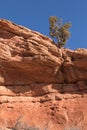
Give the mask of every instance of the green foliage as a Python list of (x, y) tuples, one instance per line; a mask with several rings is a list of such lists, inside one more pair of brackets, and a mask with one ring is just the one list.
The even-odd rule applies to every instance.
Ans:
[(60, 48), (65, 45), (67, 40), (70, 36), (69, 28), (71, 27), (71, 23), (68, 23), (62, 24), (62, 19), (58, 18), (55, 16), (50, 16), (49, 20), (50, 28), (49, 27), (50, 31), (50, 36), (55, 39), (57, 40), (57, 44), (59, 48)]

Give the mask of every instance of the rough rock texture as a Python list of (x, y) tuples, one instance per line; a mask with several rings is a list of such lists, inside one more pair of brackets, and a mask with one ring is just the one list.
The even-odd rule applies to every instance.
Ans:
[[(10, 129), (16, 125), (18, 128), (18, 122), (21, 127), (24, 123), (29, 126), (33, 127), (37, 127), (41, 130), (56, 130), (69, 130), (74, 127), (77, 130), (87, 130), (87, 49), (78, 49), (74, 51), (67, 49), (59, 49), (53, 44), (52, 40), (45, 36), (39, 33), (15, 24), (7, 20), (1, 19), (0, 22), (0, 128), (4, 128), (6, 130), (6, 128)], [(22, 125), (21, 124), (22, 121)]]

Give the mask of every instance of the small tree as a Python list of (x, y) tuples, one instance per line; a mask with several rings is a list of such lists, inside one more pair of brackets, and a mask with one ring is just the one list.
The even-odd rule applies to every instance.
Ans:
[(65, 45), (67, 40), (70, 36), (70, 33), (68, 29), (71, 27), (71, 23), (68, 23), (62, 24), (62, 19), (58, 18), (55, 16), (50, 16), (49, 20), (50, 28), (49, 27), (50, 31), (50, 36), (56, 40), (57, 40), (57, 46), (60, 48)]

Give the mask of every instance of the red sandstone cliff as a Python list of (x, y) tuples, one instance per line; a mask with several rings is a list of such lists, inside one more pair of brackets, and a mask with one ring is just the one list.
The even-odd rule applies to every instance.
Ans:
[(49, 129), (46, 130), (70, 130), (69, 128), (75, 127), (80, 130), (87, 130), (87, 49), (78, 49), (74, 51), (67, 49), (61, 48), (63, 49), (58, 49), (52, 42), (52, 40), (45, 36), (39, 33), (15, 24), (9, 21), (1, 19), (0, 22), (0, 128), (7, 128), (11, 129), (16, 124), (20, 117), (21, 122), (25, 122), (28, 126), (29, 125), (33, 127), (37, 127), (41, 130)]

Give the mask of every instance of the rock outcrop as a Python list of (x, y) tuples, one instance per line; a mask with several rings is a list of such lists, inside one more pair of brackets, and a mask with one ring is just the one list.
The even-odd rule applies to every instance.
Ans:
[[(21, 122), (25, 123), (27, 126), (36, 127), (42, 130), (69, 130), (74, 127), (78, 130), (87, 130), (87, 49), (78, 49), (74, 51), (69, 49), (62, 48), (62, 49), (57, 48), (53, 43), (51, 39), (39, 33), (15, 24), (7, 20), (1, 19), (0, 22), (0, 128), (5, 128), (11, 129), (15, 126), (17, 127), (23, 125)], [(18, 130), (21, 128), (17, 129)]]

